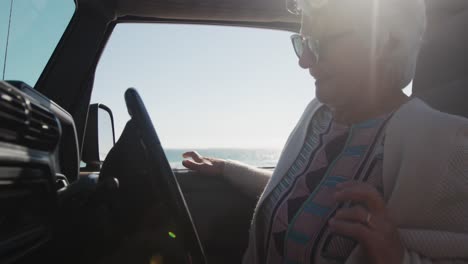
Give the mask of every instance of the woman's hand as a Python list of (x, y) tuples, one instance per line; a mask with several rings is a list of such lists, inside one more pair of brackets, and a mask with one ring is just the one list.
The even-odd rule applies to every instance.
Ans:
[[(213, 176), (218, 175), (222, 175), (224, 171), (225, 160), (214, 158), (204, 157), (195, 151), (184, 152), (182, 157), (186, 159), (181, 162), (186, 168), (200, 172), (202, 174)], [(191, 158), (191, 160), (186, 158)]]
[(404, 250), (395, 224), (389, 216), (383, 199), (379, 192), (372, 186), (364, 183), (351, 182), (348, 182), (337, 185), (337, 191), (334, 196), (337, 202), (350, 202), (361, 204), (350, 208), (344, 208), (337, 210), (336, 214), (329, 222), (330, 229), (335, 233), (355, 239), (360, 243), (369, 259), (369, 263), (378, 264), (397, 264), (402, 263), (404, 255)]

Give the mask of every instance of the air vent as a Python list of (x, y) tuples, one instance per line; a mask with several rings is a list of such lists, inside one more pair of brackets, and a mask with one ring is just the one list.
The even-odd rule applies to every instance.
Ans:
[(55, 148), (59, 140), (60, 132), (58, 120), (52, 112), (34, 102), (30, 102), (27, 95), (24, 95), (13, 87), (5, 85), (0, 81), (0, 142), (7, 142), (25, 146), (29, 148), (51, 151)]
[(27, 146), (43, 150), (53, 150), (56, 146), (59, 140), (60, 132), (58, 122), (56, 118), (52, 113), (45, 109), (33, 103), (30, 103), (30, 113), (29, 117), (27, 130), (24, 136), (25, 141)]
[(14, 142), (19, 142), (21, 138), (22, 134), (26, 128), (28, 111), (25, 104), (24, 99), (12, 89), (6, 87), (0, 86), (0, 137), (3, 141)]

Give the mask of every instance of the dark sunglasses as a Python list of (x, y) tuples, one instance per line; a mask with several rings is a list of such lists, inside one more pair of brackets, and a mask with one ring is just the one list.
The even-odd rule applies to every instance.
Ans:
[(352, 31), (349, 31), (335, 34), (326, 38), (321, 41), (307, 37), (297, 34), (292, 34), (291, 39), (294, 50), (299, 59), (303, 54), (305, 48), (309, 49), (310, 54), (312, 54), (314, 62), (318, 64), (320, 57), (320, 46), (322, 45), (327, 46), (331, 44), (331, 42), (337, 41), (337, 40), (342, 38), (352, 33)]
[(317, 63), (319, 60), (319, 42), (318, 40), (314, 40), (308, 37), (303, 37), (302, 35), (296, 34), (291, 35), (291, 39), (293, 46), (295, 52), (299, 59), (300, 58), (301, 58), (303, 54), (305, 48), (308, 48), (310, 53), (314, 56), (314, 61)]

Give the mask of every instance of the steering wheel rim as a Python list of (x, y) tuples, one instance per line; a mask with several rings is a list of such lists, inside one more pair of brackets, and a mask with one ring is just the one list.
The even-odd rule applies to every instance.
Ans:
[(133, 88), (129, 88), (125, 93), (125, 99), (127, 108), (132, 120), (135, 124), (137, 130), (142, 142), (146, 147), (147, 154), (150, 160), (149, 165), (152, 172), (158, 172), (158, 177), (164, 178), (161, 182), (165, 185), (160, 188), (167, 188), (171, 205), (174, 207), (177, 221), (183, 232), (183, 241), (184, 247), (190, 255), (189, 263), (206, 263), (206, 259), (203, 250), (197, 231), (177, 180), (170, 166), (162, 147), (150, 117), (142, 100), (137, 91)]

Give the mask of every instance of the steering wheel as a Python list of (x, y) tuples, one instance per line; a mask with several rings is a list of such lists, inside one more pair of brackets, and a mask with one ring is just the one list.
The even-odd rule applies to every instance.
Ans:
[[(132, 245), (119, 251), (131, 251), (132, 257), (131, 261), (136, 264), (134, 256), (148, 255), (148, 250), (144, 253), (137, 253), (151, 247), (149, 255), (153, 254), (155, 248), (163, 247), (165, 252), (172, 256), (170, 262), (164, 261), (164, 263), (199, 264), (206, 264), (206, 259), (196, 229), (176, 178), (173, 173), (147, 111), (136, 89), (130, 88), (125, 93), (126, 106), (131, 117), (124, 130), (119, 140), (109, 153), (102, 167), (99, 181), (104, 187), (109, 182), (118, 181), (118, 190), (109, 195), (104, 195), (109, 202), (112, 214), (109, 230), (106, 234), (110, 241), (120, 240), (119, 245), (127, 243)], [(128, 242), (128, 237), (137, 237), (136, 242)], [(163, 263), (156, 260), (150, 263)]]

